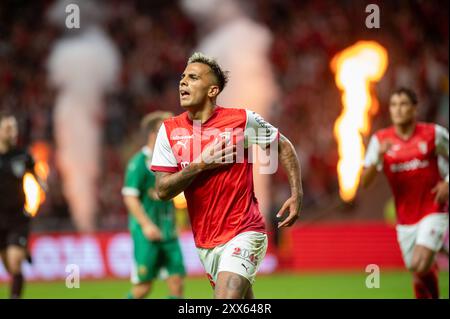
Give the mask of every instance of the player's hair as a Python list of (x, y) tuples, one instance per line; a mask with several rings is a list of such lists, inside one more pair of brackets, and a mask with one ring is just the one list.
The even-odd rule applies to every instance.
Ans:
[(161, 111), (156, 111), (151, 113), (150, 113), (143, 117), (140, 124), (141, 130), (144, 135), (147, 135), (152, 132), (156, 132), (159, 128), (157, 125), (162, 121), (169, 118), (173, 116), (173, 113), (169, 112)]
[(224, 89), (228, 81), (229, 73), (228, 71), (224, 71), (219, 65), (216, 59), (215, 59), (204, 54), (200, 52), (194, 52), (190, 57), (188, 61), (188, 64), (195, 63), (201, 63), (209, 66), (213, 73), (217, 81), (217, 83), (219, 87), (219, 94)]
[(417, 105), (418, 103), (418, 99), (416, 94), (415, 91), (409, 88), (405, 87), (400, 87), (396, 89), (391, 95), (396, 95), (405, 94), (409, 99), (413, 105)]

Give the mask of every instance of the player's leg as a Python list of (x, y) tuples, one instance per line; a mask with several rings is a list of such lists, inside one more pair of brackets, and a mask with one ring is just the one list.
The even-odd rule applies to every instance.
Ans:
[(152, 281), (147, 281), (149, 282), (142, 282), (133, 284), (130, 294), (129, 299), (142, 299), (146, 297), (150, 292), (152, 284)]
[(11, 276), (10, 297), (12, 299), (21, 298), (25, 280), (22, 271), (22, 264), (27, 259), (28, 253), (27, 249), (28, 243), (29, 230), (30, 226), (28, 221), (15, 226), (7, 235), (6, 238), (7, 249), (6, 247), (6, 261), (9, 272)]
[(428, 248), (420, 245), (415, 245), (411, 266), (411, 271), (413, 272), (414, 284), (414, 289), (416, 298), (420, 299), (439, 298), (438, 273), (436, 264), (434, 262), (435, 256), (435, 252)]
[(253, 288), (254, 287), (250, 286), (247, 291), (246, 295), (245, 295), (244, 299), (254, 299), (255, 297), (254, 298)]
[(413, 272), (415, 293), (417, 298), (439, 298), (438, 271), (435, 261), (436, 253), (442, 248), (444, 235), (448, 227), (448, 214), (431, 214), (420, 221), (417, 233), (416, 243), (414, 247), (411, 261), (410, 270)]
[(0, 257), (3, 265), (7, 273), (10, 274), (10, 272), (7, 260), (7, 252), (5, 247), (4, 249), (0, 250)]
[(246, 296), (247, 292), (251, 285), (248, 279), (236, 273), (232, 272), (225, 271), (221, 271), (218, 275), (214, 292), (214, 299), (242, 299)]
[(256, 276), (257, 272), (266, 252), (268, 243), (266, 234), (255, 232), (245, 232), (237, 236), (228, 242), (221, 253), (215, 290), (215, 298), (237, 298), (241, 299), (247, 297), (254, 297), (251, 288)]
[(168, 273), (168, 278), (165, 280), (168, 286), (169, 294), (169, 298), (173, 299), (178, 298), (183, 298), (184, 282), (184, 277), (186, 273), (183, 261), (183, 258), (181, 248), (177, 239), (172, 240), (161, 243), (162, 249), (162, 253), (164, 257), (163, 263), (163, 267), (165, 267)]
[(7, 249), (7, 242), (6, 238), (7, 234), (6, 230), (2, 228), (0, 228), (0, 258), (3, 265), (8, 274), (9, 273), (10, 273), (7, 262), (6, 247)]
[(411, 263), (411, 271), (419, 275), (428, 273), (430, 270), (434, 262), (436, 253), (431, 249), (422, 245), (416, 244), (413, 251), (413, 255)]
[(142, 233), (141, 228), (132, 229), (131, 235), (133, 243), (133, 262), (131, 274), (131, 279), (132, 287), (128, 295), (128, 299), (141, 299), (146, 297), (151, 291), (153, 281), (157, 276), (159, 250), (158, 243), (150, 242)]
[(166, 280), (169, 292), (169, 299), (179, 299), (183, 298), (184, 290), (184, 281), (183, 276), (179, 275), (170, 275)]
[(11, 281), (10, 298), (13, 299), (21, 298), (24, 282), (24, 278), (22, 272), (22, 262), (26, 259), (27, 253), (25, 248), (16, 245), (12, 245), (7, 247), (6, 254), (6, 260), (11, 277), (12, 283)]

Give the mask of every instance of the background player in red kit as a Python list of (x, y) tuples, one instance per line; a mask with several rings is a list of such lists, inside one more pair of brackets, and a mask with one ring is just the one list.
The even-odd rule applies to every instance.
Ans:
[(446, 129), (436, 124), (422, 123), (416, 121), (417, 97), (411, 89), (401, 88), (392, 93), (389, 109), (393, 126), (379, 131), (374, 134), (370, 141), (365, 160), (365, 169), (362, 176), (362, 185), (366, 186), (372, 182), (378, 171), (383, 170), (391, 187), (395, 201), (397, 216), (397, 237), (402, 253), (405, 264), (413, 273), (416, 298), (439, 298), (439, 293), (435, 255), (443, 247), (444, 235), (448, 227), (448, 205), (449, 183), (448, 171), (443, 180), (440, 174), (438, 164), (438, 157), (443, 155), (448, 161), (449, 149), (449, 135)]
[(253, 144), (258, 144), (261, 148), (278, 151), (278, 159), (287, 173), (291, 190), (291, 197), (284, 203), (277, 216), (281, 217), (285, 211), (289, 209), (289, 216), (279, 223), (279, 227), (291, 226), (299, 216), (303, 196), (299, 163), (293, 145), (271, 125), (263, 120), (258, 114), (244, 109), (224, 108), (216, 105), (216, 98), (224, 88), (228, 78), (216, 61), (200, 53), (195, 53), (189, 60), (179, 84), (180, 104), (187, 112), (165, 121), (159, 130), (152, 162), (152, 170), (156, 171), (156, 186), (158, 195), (162, 200), (167, 200), (184, 191), (186, 198), (194, 237), (200, 258), (214, 289), (214, 298), (253, 298), (252, 285), (267, 248), (267, 237), (264, 224), (253, 189), (253, 175), (248, 149)]

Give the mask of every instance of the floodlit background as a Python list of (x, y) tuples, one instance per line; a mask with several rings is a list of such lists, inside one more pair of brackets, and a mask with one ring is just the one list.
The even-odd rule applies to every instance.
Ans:
[[(418, 92), (420, 120), (438, 123), (448, 128), (449, 91), (448, 60), (448, 1), (372, 1), (380, 6), (380, 29), (370, 29), (365, 26), (367, 1), (299, 1), (261, 0), (239, 1), (197, 0), (163, 1), (17, 1), (5, 0), (0, 2), (0, 109), (16, 111), (20, 127), (20, 144), (29, 148), (35, 157), (38, 171), (49, 185), (49, 192), (38, 199), (40, 206), (33, 221), (32, 255), (33, 265), (24, 264), (26, 277), (36, 282), (26, 287), (25, 297), (75, 297), (122, 298), (127, 294), (132, 244), (127, 234), (127, 215), (120, 193), (126, 161), (140, 148), (139, 122), (143, 115), (156, 110), (167, 110), (179, 114), (177, 83), (188, 58), (196, 49), (212, 55), (231, 73), (230, 83), (218, 100), (220, 105), (249, 108), (261, 114), (294, 143), (301, 161), (305, 196), (301, 219), (293, 228), (277, 232), (274, 216), (289, 194), (288, 177), (281, 171), (269, 176), (255, 175), (256, 193), (270, 233), (271, 244), (255, 288), (256, 296), (268, 298), (411, 298), (413, 294), (409, 274), (404, 270), (394, 231), (395, 213), (389, 189), (383, 176), (368, 190), (344, 194), (341, 178), (355, 184), (359, 170), (338, 172), (339, 145), (352, 145), (350, 157), (358, 168), (359, 152), (376, 129), (389, 125), (387, 103), (391, 91), (398, 86), (409, 86)], [(211, 291), (195, 251), (186, 212), (182, 203), (176, 213), (188, 275), (186, 297), (211, 297)], [(360, 41), (371, 41), (377, 48), (375, 60), (363, 61), (361, 70), (378, 73), (362, 90), (360, 85), (345, 87), (335, 80), (345, 72), (338, 60), (344, 51)], [(338, 134), (343, 90), (366, 97), (364, 135)], [(80, 290), (64, 288), (65, 266), (71, 263), (80, 265), (83, 281)], [(381, 269), (381, 289), (365, 288), (366, 267), (376, 263)], [(77, 2), (80, 9), (80, 29), (65, 28), (66, 5)], [(448, 259), (439, 255), (442, 295), (448, 299)], [(165, 297), (165, 286), (156, 286), (153, 297)], [(0, 265), (0, 282), (7, 280), (5, 270)], [(348, 107), (360, 112), (358, 103), (350, 101)], [(6, 284), (0, 284), (0, 296), (6, 296)], [(104, 279), (100, 284), (93, 279)]]

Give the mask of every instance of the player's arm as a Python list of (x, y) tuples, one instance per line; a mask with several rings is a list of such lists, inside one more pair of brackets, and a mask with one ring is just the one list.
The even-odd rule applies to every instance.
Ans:
[[(448, 130), (441, 126), (437, 125), (435, 127), (435, 139), (436, 151), (437, 155), (443, 157), (448, 161), (449, 157), (449, 135)], [(431, 192), (435, 194), (435, 201), (442, 204), (448, 201), (449, 193), (449, 176), (447, 170), (447, 175), (445, 176), (443, 181), (438, 182)]]
[(283, 205), (277, 214), (277, 217), (281, 217), (285, 211), (289, 208), (289, 216), (283, 221), (278, 223), (278, 227), (282, 227), (291, 226), (298, 218), (302, 207), (303, 195), (303, 191), (301, 179), (301, 167), (294, 147), (292, 144), (284, 135), (280, 134), (278, 149), (278, 157), (281, 164), (288, 177), (291, 191), (291, 196)]
[(232, 144), (228, 145), (228, 141), (224, 139), (214, 141), (211, 144), (204, 148), (201, 154), (183, 169), (179, 171), (177, 167), (177, 162), (169, 143), (164, 124), (162, 124), (155, 143), (155, 148), (151, 167), (156, 176), (156, 192), (158, 197), (162, 200), (169, 200), (185, 190), (190, 185), (197, 175), (204, 171), (208, 170), (232, 163), (232, 160), (236, 154), (236, 146)]
[(289, 214), (283, 221), (278, 224), (278, 227), (284, 227), (293, 225), (298, 218), (302, 204), (303, 196), (303, 192), (301, 180), (301, 170), (299, 161), (294, 147), (290, 141), (277, 130), (274, 126), (267, 122), (257, 113), (247, 110), (247, 120), (245, 134), (245, 143), (246, 147), (255, 144), (265, 150), (269, 145), (272, 146), (274, 142), (278, 142), (278, 162), (280, 163), (287, 175), (291, 190), (291, 195), (282, 206), (276, 217), (281, 217), (289, 209)]
[(385, 141), (380, 145), (377, 136), (372, 136), (368, 146), (364, 162), (364, 166), (362, 174), (360, 183), (363, 188), (368, 187), (374, 180), (378, 173), (382, 168), (384, 154), (388, 151), (391, 146), (391, 141)]
[[(144, 208), (141, 203), (138, 197), (134, 195), (128, 194), (130, 195), (123, 195), (124, 203), (129, 213), (133, 215), (136, 219), (141, 227), (143, 232), (145, 236), (151, 240), (161, 240), (161, 233), (159, 229), (151, 220), (147, 215), (144, 210)], [(126, 193), (126, 190), (123, 190), (123, 193)]]
[(157, 226), (153, 223), (146, 213), (144, 208), (139, 198), (141, 190), (141, 185), (143, 185), (144, 172), (142, 171), (147, 169), (144, 164), (136, 160), (133, 160), (128, 164), (125, 176), (124, 185), (122, 189), (122, 192), (124, 203), (129, 213), (135, 217), (141, 227), (144, 234), (150, 240), (161, 240), (161, 233)]

